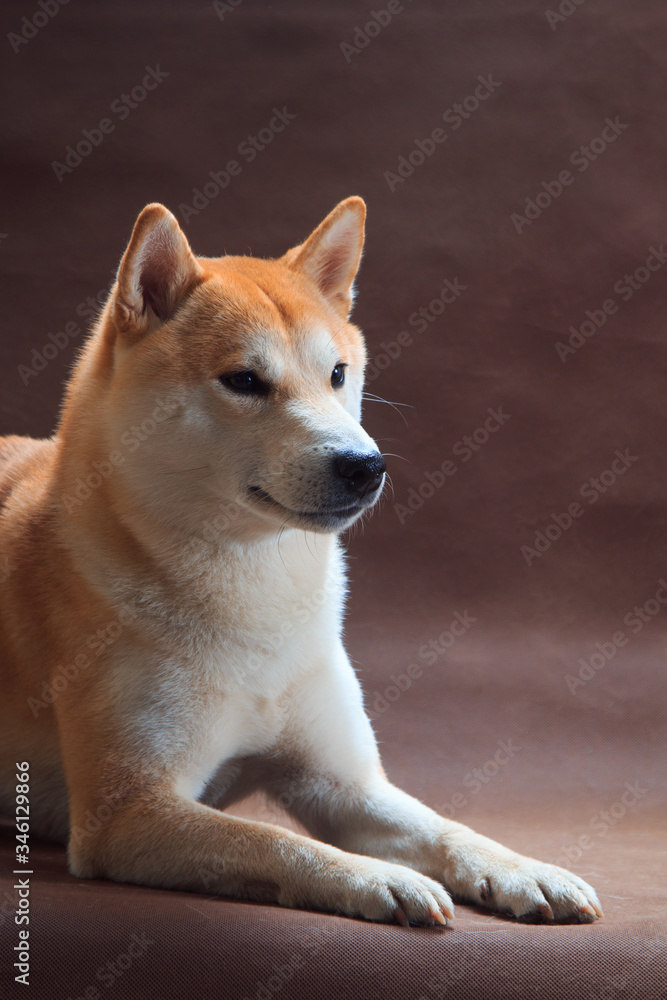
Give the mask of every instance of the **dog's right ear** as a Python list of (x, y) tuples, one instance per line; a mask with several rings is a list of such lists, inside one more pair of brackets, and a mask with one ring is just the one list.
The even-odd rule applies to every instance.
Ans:
[(116, 326), (131, 339), (135, 339), (169, 320), (185, 298), (202, 279), (202, 271), (175, 217), (162, 204), (154, 203), (146, 206), (138, 217), (129, 243), (119, 267), (113, 312)]

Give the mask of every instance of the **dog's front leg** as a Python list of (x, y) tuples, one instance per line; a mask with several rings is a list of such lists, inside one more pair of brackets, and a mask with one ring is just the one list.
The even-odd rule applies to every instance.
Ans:
[(74, 811), (75, 825), (69, 848), (70, 869), (74, 875), (277, 903), (282, 905), (329, 911), (381, 921), (397, 920), (422, 924), (444, 923), (452, 914), (451, 899), (439, 884), (416, 872), (366, 856), (357, 856), (267, 823), (254, 822), (230, 816), (196, 802), (181, 798), (172, 790), (161, 788), (135, 796), (96, 832), (82, 840), (77, 828), (78, 807)]
[[(186, 717), (180, 730), (170, 728), (169, 707), (162, 704), (161, 726), (155, 738), (145, 725), (114, 733), (110, 720), (93, 705), (84, 710), (65, 696), (57, 703), (69, 792), (70, 834), (68, 855), (71, 873), (78, 877), (101, 878), (156, 887), (230, 896), (244, 899), (276, 902), (282, 905), (330, 911), (381, 921), (397, 919), (425, 924), (444, 923), (451, 914), (451, 899), (441, 886), (419, 873), (377, 859), (352, 854), (273, 825), (236, 818), (194, 800), (187, 794), (189, 760), (194, 743), (189, 737)], [(179, 736), (164, 738), (165, 729)]]
[(333, 661), (313, 674), (309, 684), (300, 694), (298, 715), (294, 715), (290, 745), (301, 750), (282, 778), (276, 777), (272, 788), (278, 799), (316, 837), (350, 852), (366, 854), (415, 869), (444, 884), (455, 897), (521, 918), (590, 921), (603, 914), (595, 892), (585, 881), (563, 869), (520, 855), (459, 823), (442, 818), (432, 810), (388, 782), (382, 769), (371, 726), (364, 712), (356, 679), (342, 650)]

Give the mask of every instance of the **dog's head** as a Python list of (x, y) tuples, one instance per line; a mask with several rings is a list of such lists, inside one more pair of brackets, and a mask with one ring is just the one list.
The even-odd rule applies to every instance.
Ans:
[(329, 533), (346, 528), (377, 501), (383, 486), (385, 463), (375, 444), (359, 425), (365, 352), (362, 333), (348, 321), (355, 278), (363, 247), (365, 204), (353, 196), (340, 203), (306, 241), (274, 261), (247, 257), (196, 258), (174, 216), (160, 204), (149, 205), (139, 215), (102, 322), (111, 366), (107, 435), (124, 456), (125, 479), (150, 507), (185, 521), (194, 532), (200, 522), (263, 533), (290, 527)]

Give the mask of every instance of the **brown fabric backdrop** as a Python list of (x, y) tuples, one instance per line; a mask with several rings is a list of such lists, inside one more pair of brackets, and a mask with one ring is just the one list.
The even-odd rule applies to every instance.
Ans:
[[(462, 906), (450, 932), (418, 931), (270, 907), (70, 879), (62, 849), (34, 844), (32, 997), (375, 998), (508, 997), (656, 998), (665, 996), (665, 604), (666, 437), (665, 344), (667, 217), (665, 202), (666, 12), (650, 0), (564, 0), (550, 8), (532, 0), (413, 0), (387, 19), (387, 4), (240, 1), (235, 4), (128, 2), (65, 5), (49, 16), (30, 2), (3, 4), (4, 180), (0, 220), (4, 316), (0, 353), (0, 433), (50, 434), (65, 380), (85, 327), (86, 299), (107, 287), (139, 209), (158, 199), (178, 213), (196, 252), (277, 255), (303, 238), (340, 198), (358, 192), (369, 202), (369, 229), (355, 318), (366, 332), (373, 365), (368, 390), (402, 407), (368, 402), (365, 423), (390, 457), (393, 490), (367, 527), (350, 540), (352, 585), (348, 634), (392, 778), (431, 805), (522, 851), (567, 864), (598, 887), (607, 918), (593, 926), (527, 927)], [(1, 830), (0, 996), (22, 995), (13, 981), (12, 827)], [(52, 165), (84, 138), (84, 128), (100, 143), (58, 179)], [(277, 108), (289, 123), (252, 159), (246, 137), (269, 127)], [(193, 196), (232, 160), (241, 167), (206, 205)], [(424, 646), (446, 633), (457, 614), (469, 622), (464, 635), (432, 657)], [(155, 88), (139, 99), (148, 66)], [(410, 663), (424, 671), (406, 685)], [(489, 409), (503, 414), (484, 431)]]

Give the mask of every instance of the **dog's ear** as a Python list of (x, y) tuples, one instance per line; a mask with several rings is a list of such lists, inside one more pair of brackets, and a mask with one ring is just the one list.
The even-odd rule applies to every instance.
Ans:
[(114, 315), (117, 326), (132, 338), (140, 336), (171, 318), (183, 300), (202, 279), (202, 271), (176, 219), (163, 205), (155, 203), (146, 206), (137, 219), (130, 241), (120, 264), (115, 292)]
[(364, 201), (359, 197), (353, 196), (341, 201), (308, 238), (305, 242), (289, 251), (282, 259), (289, 267), (305, 274), (316, 284), (320, 291), (346, 318), (349, 314), (353, 298), (353, 284), (360, 262), (364, 240), (364, 228), (366, 209)]

